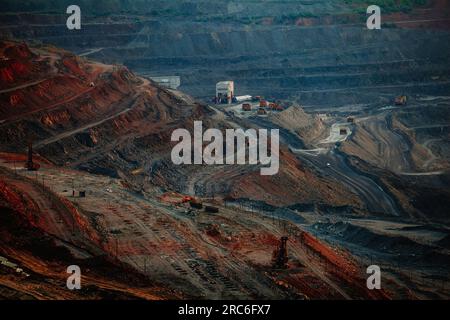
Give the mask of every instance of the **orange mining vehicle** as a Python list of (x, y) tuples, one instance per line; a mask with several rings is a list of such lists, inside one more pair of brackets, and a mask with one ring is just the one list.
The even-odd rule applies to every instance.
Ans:
[(196, 200), (192, 197), (190, 196), (184, 196), (182, 200), (182, 203), (185, 203)]
[(176, 205), (187, 203), (188, 203), (194, 199), (193, 197), (187, 195), (183, 195), (175, 192), (166, 192), (159, 197), (161, 201), (168, 203), (170, 203)]
[(283, 111), (284, 110), (284, 106), (283, 108), (282, 106), (277, 104), (274, 110), (277, 111)]
[(406, 105), (407, 103), (407, 99), (406, 95), (402, 95), (395, 98), (395, 105)]
[(277, 103), (269, 103), (269, 109), (270, 109), (274, 111), (282, 111), (285, 109), (282, 106)]
[(252, 108), (251, 104), (247, 103), (243, 103), (245, 104), (242, 104), (242, 110), (245, 111), (251, 111), (252, 109)]

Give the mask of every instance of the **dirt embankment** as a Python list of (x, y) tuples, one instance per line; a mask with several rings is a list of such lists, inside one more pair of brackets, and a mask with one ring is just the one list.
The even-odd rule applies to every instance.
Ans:
[[(58, 202), (57, 197), (48, 191), (37, 188), (33, 182), (21, 179), (2, 169), (0, 177), (0, 256), (8, 260), (8, 264), (0, 265), (0, 298), (9, 299), (153, 299), (177, 298), (181, 296), (156, 286), (127, 266), (99, 253), (97, 245), (89, 233), (90, 227), (81, 215), (71, 216), (77, 212), (71, 203), (62, 199)], [(82, 290), (69, 291), (66, 287), (66, 280), (69, 275), (65, 271), (69, 265), (82, 265)], [(68, 223), (65, 218), (75, 220)]]
[[(1, 204), (16, 216), (12, 219), (6, 214), (0, 217), (8, 221), (1, 230), (0, 255), (14, 262), (29, 275), (13, 284), (19, 275), (2, 269), (8, 275), (0, 283), (4, 287), (0, 294), (7, 297), (20, 295), (44, 299), (142, 298), (147, 299), (190, 297), (199, 297), (207, 293), (211, 296), (256, 298), (269, 297), (304, 298), (328, 297), (333, 298), (381, 298), (363, 290), (364, 283), (350, 257), (339, 250), (331, 249), (311, 236), (306, 234), (293, 238), (289, 245), (290, 264), (287, 270), (277, 271), (271, 268), (271, 250), (277, 246), (278, 239), (287, 231), (267, 217), (224, 207), (213, 200), (219, 211), (213, 214), (190, 208), (188, 203), (167, 203), (167, 199), (147, 199), (131, 194), (126, 186), (113, 179), (72, 170), (64, 170), (42, 162), (38, 173), (39, 179), (22, 169), (14, 175), (12, 162), (6, 162), (1, 172)], [(78, 264), (83, 267), (83, 285), (90, 291), (66, 292), (64, 286), (65, 265)], [(66, 190), (73, 182), (74, 176), (87, 184), (87, 198), (68, 197)], [(53, 191), (43, 187), (39, 182), (43, 177), (52, 182)], [(139, 273), (164, 282), (165, 290)], [(84, 220), (67, 218), (74, 215), (74, 206)], [(10, 154), (5, 159), (17, 161), (21, 166), (20, 158)], [(291, 225), (293, 235), (301, 233), (297, 226)], [(60, 194), (56, 198), (49, 195), (54, 192)], [(64, 201), (56, 202), (61, 197), (66, 197)], [(40, 284), (41, 292), (34, 288)], [(92, 232), (99, 237), (89, 236)], [(339, 286), (345, 282), (345, 289)]]
[(263, 201), (271, 205), (280, 206), (286, 206), (300, 203), (309, 204), (326, 204), (332, 206), (347, 206), (360, 207), (361, 203), (357, 196), (347, 190), (342, 188), (338, 183), (316, 175), (308, 169), (292, 154), (285, 148), (280, 151), (280, 171), (277, 175), (271, 176), (260, 176), (259, 172), (255, 172), (247, 174), (233, 185), (229, 196), (235, 198), (245, 198)]
[(299, 135), (299, 136), (305, 143), (309, 144), (313, 141), (319, 138), (326, 131), (326, 127), (323, 122), (321, 118), (317, 115), (309, 115), (300, 107), (292, 106), (287, 109), (279, 113), (270, 116), (270, 120), (274, 123), (278, 125)]
[[(125, 179), (136, 190), (153, 190), (157, 187), (186, 193), (208, 195), (214, 194), (226, 196), (235, 193), (244, 197), (255, 197), (269, 202), (292, 203), (319, 201), (329, 205), (351, 205), (357, 202), (351, 194), (340, 189), (336, 184), (324, 178), (318, 179), (314, 173), (305, 168), (286, 149), (281, 152), (281, 175), (268, 180), (256, 173), (260, 169), (255, 166), (226, 167), (196, 166), (175, 166), (170, 159), (171, 147), (175, 144), (170, 142), (171, 133), (177, 128), (185, 128), (192, 131), (194, 120), (202, 120), (205, 128), (227, 128), (227, 122), (211, 118), (212, 111), (206, 106), (187, 101), (181, 97), (159, 87), (150, 81), (136, 76), (124, 67), (104, 65), (71, 55), (63, 50), (40, 48), (33, 48), (34, 55), (28, 59), (33, 66), (42, 60), (46, 61), (48, 72), (41, 83), (18, 88), (13, 92), (0, 93), (0, 112), (3, 116), (3, 121), (0, 125), (0, 144), (3, 151), (25, 150), (29, 140), (33, 141), (35, 151), (56, 164)], [(312, 139), (320, 134), (321, 126), (317, 119), (311, 119), (303, 111), (293, 108), (280, 116), (290, 130), (297, 132), (306, 139)], [(14, 108), (9, 105), (11, 93), (22, 97)], [(37, 72), (30, 75), (30, 80), (38, 80), (41, 75)], [(311, 183), (316, 191), (309, 196)], [(42, 90), (41, 85), (52, 88), (52, 90)], [(314, 124), (308, 125), (310, 119)]]
[(449, 204), (450, 194), (448, 187), (450, 181), (448, 173), (426, 176), (418, 176), (419, 180), (415, 175), (398, 175), (389, 171), (373, 166), (366, 162), (353, 157), (351, 160), (352, 165), (362, 172), (369, 173), (380, 181), (391, 194), (395, 196), (397, 202), (403, 210), (403, 215), (417, 221), (442, 223), (449, 225), (448, 212), (447, 208)]

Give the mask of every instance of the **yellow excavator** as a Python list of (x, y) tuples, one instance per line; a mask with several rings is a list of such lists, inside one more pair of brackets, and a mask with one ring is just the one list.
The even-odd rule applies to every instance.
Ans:
[(402, 105), (402, 106), (407, 104), (407, 99), (406, 95), (402, 95), (395, 98), (395, 105)]

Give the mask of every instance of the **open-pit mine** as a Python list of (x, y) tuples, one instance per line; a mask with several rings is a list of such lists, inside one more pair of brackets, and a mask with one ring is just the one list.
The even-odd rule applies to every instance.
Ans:
[[(375, 1), (382, 9), (383, 17), (381, 30), (366, 29), (365, 1), (190, 1), (99, 1), (98, 5), (81, 5), (82, 29), (68, 30), (66, 7), (39, 1), (7, 1), (0, 17), (0, 299), (84, 300), (263, 299), (309, 300), (314, 299), (382, 300), (391, 299), (450, 299), (450, 6), (447, 1)], [(69, 289), (67, 267), (78, 266), (81, 271), (80, 289)], [(375, 289), (369, 285), (368, 267), (379, 266), (381, 286)], [(176, 129), (193, 138), (192, 147), (178, 151)], [(213, 158), (226, 157), (211, 164), (202, 157), (202, 147)], [(229, 132), (247, 132), (240, 142), (238, 137), (225, 138)], [(248, 148), (272, 162), (254, 159)], [(263, 132), (272, 132), (262, 144), (257, 142)], [(277, 171), (262, 174), (276, 164)], [(216, 134), (200, 136), (212, 128)], [(214, 153), (206, 146), (214, 140)], [(173, 162), (174, 149), (181, 160)]]

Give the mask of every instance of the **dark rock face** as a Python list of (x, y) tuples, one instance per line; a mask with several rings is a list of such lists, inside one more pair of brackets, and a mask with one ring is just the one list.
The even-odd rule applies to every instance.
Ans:
[[(450, 41), (447, 25), (441, 23), (450, 7), (432, 7), (427, 10), (414, 10), (406, 14), (383, 13), (383, 30), (368, 30), (365, 25), (366, 17), (360, 7), (350, 7), (341, 1), (284, 2), (224, 1), (207, 2), (189, 1), (151, 1), (144, 6), (132, 4), (119, 8), (86, 5), (82, 29), (75, 32), (65, 29), (65, 15), (8, 14), (2, 23), (8, 26), (2, 30), (4, 35), (22, 39), (36, 39), (63, 47), (109, 63), (120, 62), (142, 75), (180, 75), (182, 84), (180, 89), (196, 97), (209, 100), (214, 94), (214, 85), (219, 80), (234, 79), (238, 94), (264, 95), (271, 98), (296, 100), (308, 105), (335, 105), (353, 103), (371, 103), (383, 101), (383, 94), (390, 96), (401, 91), (405, 94), (442, 94), (449, 91)], [(122, 9), (126, 14), (117, 17), (117, 9)]]

